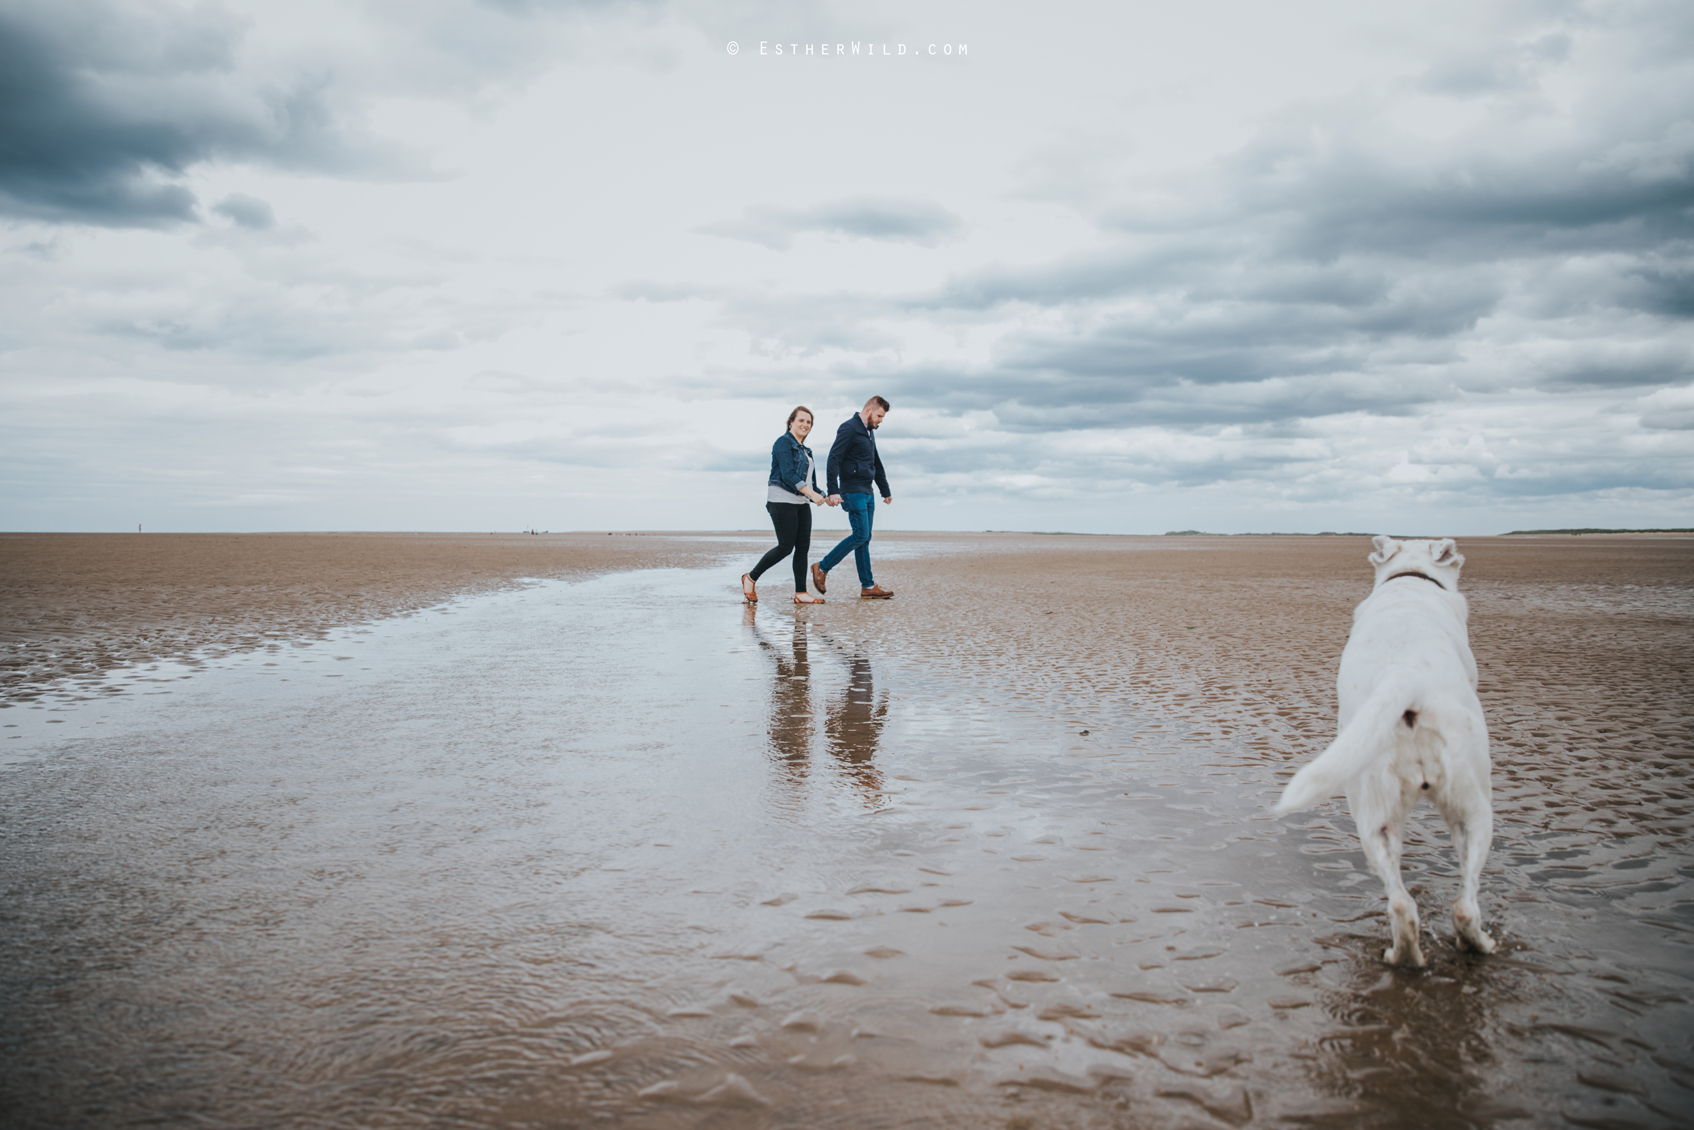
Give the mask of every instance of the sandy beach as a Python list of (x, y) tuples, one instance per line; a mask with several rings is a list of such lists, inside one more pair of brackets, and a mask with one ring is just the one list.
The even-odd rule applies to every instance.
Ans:
[(584, 577), (622, 569), (670, 567), (701, 563), (710, 551), (701, 539), (598, 534), (546, 535), (482, 534), (187, 534), (53, 535), (0, 533), (0, 648), (4, 648), (0, 696), (10, 696), (64, 676), (93, 675), (117, 666), (155, 658), (224, 654), (278, 640), (307, 638), (339, 625), (406, 614), (456, 596), (513, 586), (527, 579)]
[(1679, 1126), (1694, 1116), (1686, 1005), (1694, 988), (1690, 770), (1694, 739), (1694, 539), (1463, 538), (1464, 581), (1494, 754), (1497, 827), (1482, 903), (1502, 953), (1486, 959), (1455, 950), (1444, 910), (1455, 885), (1441, 823), (1430, 814), (1410, 835), (1407, 868), (1424, 914), (1428, 972), (1384, 968), (1382, 897), (1339, 802), (1282, 822), (1266, 815), (1280, 783), (1334, 735), (1334, 667), (1370, 578), (1364, 538), (877, 534), (878, 576), (895, 600), (858, 602), (850, 572), (825, 606), (796, 612), (775, 572), (757, 609), (741, 605), (735, 579), (766, 547), (764, 533), (702, 535), (2, 535), (4, 930), (0, 1101), (25, 1125), (952, 1126)]

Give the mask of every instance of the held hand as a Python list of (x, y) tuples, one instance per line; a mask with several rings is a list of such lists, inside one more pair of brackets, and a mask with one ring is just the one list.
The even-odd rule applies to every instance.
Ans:
[(832, 494), (825, 500), (828, 506), (835, 507), (841, 505), (841, 496), (838, 494)]

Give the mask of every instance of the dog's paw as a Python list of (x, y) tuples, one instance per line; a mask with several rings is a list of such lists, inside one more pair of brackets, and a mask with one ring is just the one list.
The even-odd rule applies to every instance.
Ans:
[(1421, 969), (1427, 967), (1427, 962), (1419, 947), (1408, 947), (1404, 950), (1398, 947), (1391, 947), (1384, 951), (1384, 962), (1390, 965)]
[(1461, 934), (1461, 943), (1483, 954), (1492, 954), (1496, 951), (1497, 943), (1487, 932), (1475, 928), (1472, 932)]
[(1455, 906), (1453, 916), (1455, 930), (1461, 947), (1467, 946), (1483, 954), (1492, 954), (1496, 948), (1496, 941), (1480, 926), (1480, 915), (1473, 905), (1467, 907), (1461, 899)]

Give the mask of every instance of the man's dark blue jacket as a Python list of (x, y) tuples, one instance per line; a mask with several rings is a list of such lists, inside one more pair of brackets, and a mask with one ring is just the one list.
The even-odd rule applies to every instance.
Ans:
[(873, 482), (883, 498), (892, 497), (877, 450), (873, 431), (865, 424), (860, 414), (856, 413), (840, 425), (830, 451), (827, 466), (828, 494), (871, 494)]

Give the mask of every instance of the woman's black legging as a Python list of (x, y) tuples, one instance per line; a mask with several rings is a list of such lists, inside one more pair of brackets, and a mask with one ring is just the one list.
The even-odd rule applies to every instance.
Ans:
[(778, 541), (777, 546), (769, 550), (749, 574), (755, 582), (762, 574), (792, 553), (796, 593), (807, 592), (808, 575), (807, 570), (812, 520), (810, 504), (802, 505), (772, 502), (766, 502), (766, 508), (772, 519)]

